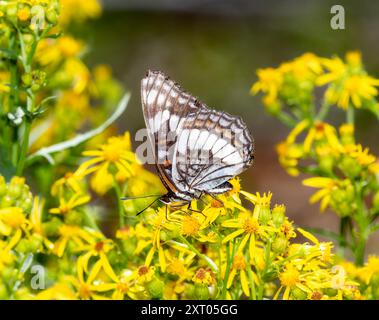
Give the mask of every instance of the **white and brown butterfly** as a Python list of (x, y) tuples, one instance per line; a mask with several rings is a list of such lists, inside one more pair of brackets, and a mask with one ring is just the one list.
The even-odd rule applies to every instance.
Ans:
[(189, 202), (193, 199), (199, 199), (203, 194), (215, 195), (230, 191), (232, 187), (228, 180), (241, 173), (252, 164), (254, 151), (253, 140), (246, 125), (240, 117), (233, 116), (227, 113), (211, 109), (181, 88), (178, 84), (158, 71), (148, 71), (146, 77), (142, 79), (141, 88), (141, 95), (144, 117), (155, 160), (157, 170), (162, 182), (168, 191), (160, 200), (166, 204), (177, 202)]

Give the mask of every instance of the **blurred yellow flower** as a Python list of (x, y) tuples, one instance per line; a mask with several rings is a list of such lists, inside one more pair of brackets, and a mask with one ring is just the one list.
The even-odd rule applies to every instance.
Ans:
[(59, 203), (60, 201), (59, 207), (50, 209), (49, 212), (53, 214), (58, 214), (65, 215), (67, 214), (77, 207), (81, 206), (89, 202), (90, 200), (90, 196), (86, 195), (74, 194), (69, 198), (68, 202), (64, 197), (59, 197)]
[(255, 94), (261, 91), (265, 94), (265, 104), (268, 105), (272, 104), (276, 102), (279, 91), (283, 81), (283, 77), (281, 72), (277, 69), (271, 68), (264, 69), (258, 69), (257, 73), (258, 81), (254, 83), (251, 89), (251, 94)]
[(83, 152), (84, 157), (85, 156), (93, 157), (91, 159), (84, 162), (77, 171), (78, 174), (84, 176), (92, 174), (91, 186), (98, 194), (103, 194), (111, 188), (114, 182), (112, 174), (115, 175), (120, 172), (127, 177), (132, 177), (135, 173), (135, 168), (139, 166), (139, 164), (135, 155), (131, 150), (130, 135), (127, 131), (123, 136), (113, 137), (109, 138), (106, 143), (101, 146), (98, 150), (92, 150)]
[(59, 21), (61, 25), (66, 26), (71, 23), (81, 23), (88, 19), (96, 18), (101, 14), (102, 10), (99, 0), (88, 0), (84, 1), (68, 0), (61, 0), (62, 11), (61, 12)]
[(321, 190), (317, 191), (310, 199), (311, 204), (321, 200), (320, 210), (322, 212), (326, 209), (330, 202), (331, 198), (331, 193), (334, 188), (336, 188), (338, 182), (335, 180), (331, 178), (323, 177), (313, 177), (315, 178), (310, 178), (303, 180), (303, 185), (315, 188), (321, 188)]

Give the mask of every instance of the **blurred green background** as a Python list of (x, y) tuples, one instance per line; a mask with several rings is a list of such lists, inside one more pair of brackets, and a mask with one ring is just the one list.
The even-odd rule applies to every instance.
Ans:
[[(288, 130), (277, 121), (266, 114), (259, 98), (249, 95), (250, 86), (256, 79), (255, 72), (257, 68), (273, 66), (307, 52), (328, 57), (335, 54), (342, 56), (349, 50), (361, 50), (366, 67), (373, 76), (379, 77), (379, 1), (339, 1), (346, 13), (345, 30), (332, 30), (330, 26), (331, 15), (330, 10), (335, 1), (241, 1), (175, 0), (155, 1), (103, 0), (104, 10), (103, 16), (89, 25), (87, 30), (82, 30), (90, 40), (91, 51), (88, 57), (89, 64), (106, 63), (112, 66), (116, 75), (132, 93), (132, 98), (127, 110), (119, 123), (121, 128), (134, 133), (144, 126), (140, 100), (140, 80), (148, 69), (159, 69), (177, 81), (186, 89), (213, 108), (225, 110), (244, 118), (252, 132), (256, 142), (256, 163), (242, 176), (244, 188), (251, 192), (273, 191), (275, 203), (286, 203), (289, 215), (298, 225), (322, 227), (337, 231), (337, 218), (332, 214), (319, 214), (318, 205), (310, 205), (307, 200), (314, 190), (301, 186), (302, 177), (296, 178), (289, 177), (278, 164), (274, 146), (286, 136)], [(358, 141), (371, 149), (374, 154), (379, 155), (379, 128), (377, 120), (365, 112), (358, 112)], [(379, 253), (378, 238), (371, 240), (368, 251)], [(336, 110), (333, 115), (333, 123), (343, 122), (340, 111)]]

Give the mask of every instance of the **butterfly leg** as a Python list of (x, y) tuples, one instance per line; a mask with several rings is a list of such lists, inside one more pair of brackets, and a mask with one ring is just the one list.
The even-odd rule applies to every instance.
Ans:
[(214, 195), (211, 193), (205, 193), (208, 195), (211, 197), (212, 197), (212, 199), (219, 203), (222, 207), (224, 207), (224, 203), (220, 200)]
[(205, 215), (202, 211), (196, 210), (191, 208), (191, 201), (188, 202), (187, 210), (190, 210), (188, 211), (199, 213), (203, 215), (204, 217)]
[(165, 204), (165, 216), (167, 221), (171, 221), (168, 216), (168, 206), (169, 205)]

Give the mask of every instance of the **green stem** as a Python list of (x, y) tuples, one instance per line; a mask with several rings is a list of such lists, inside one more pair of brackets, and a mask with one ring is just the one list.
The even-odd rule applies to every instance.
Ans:
[(354, 107), (350, 104), (348, 107), (346, 114), (346, 120), (348, 124), (350, 124), (354, 125)]
[(17, 164), (16, 175), (21, 176), (23, 172), (27, 153), (29, 144), (29, 138), (31, 127), (31, 123), (30, 119), (25, 121), (24, 129), (23, 138), (21, 146), (21, 150), (18, 163)]
[(261, 274), (260, 275), (260, 283), (258, 295), (258, 299), (261, 300), (263, 299), (264, 289), (264, 283), (263, 278), (269, 268), (269, 267), (271, 263), (270, 259), (271, 245), (271, 239), (268, 239), (267, 243), (265, 247), (265, 251), (264, 255), (265, 265), (263, 270)]
[(233, 262), (232, 260), (234, 256), (235, 244), (234, 246), (235, 239), (233, 239), (233, 247), (232, 254), (230, 254), (230, 246), (226, 248), (227, 260), (226, 268), (224, 277), (222, 293), (222, 299), (226, 299), (227, 283), (229, 276), (230, 270)]
[(249, 280), (251, 288), (251, 294), (250, 298), (251, 300), (255, 300), (257, 299), (256, 294), (256, 289), (253, 275), (250, 264), (247, 269), (248, 275)]
[(114, 177), (114, 188), (117, 198), (118, 207), (119, 217), (119, 221), (120, 227), (126, 226), (125, 225), (126, 223), (125, 218), (125, 214), (123, 206), (122, 199), (121, 201), (122, 195), (121, 190), (117, 182)]
[(330, 109), (330, 104), (325, 101), (322, 104), (316, 117), (316, 120), (321, 121), (323, 121), (328, 114)]
[(292, 128), (295, 127), (297, 122), (289, 115), (287, 113), (283, 112), (279, 112), (276, 116), (280, 121), (288, 127)]
[(359, 241), (355, 250), (355, 262), (357, 266), (362, 266), (364, 262), (364, 257), (366, 245), (366, 240), (364, 237), (360, 237)]
[(355, 197), (357, 206), (357, 213), (355, 219), (358, 229), (355, 249), (354, 252), (355, 258), (355, 262), (358, 266), (362, 266), (364, 262), (364, 258), (366, 245), (370, 231), (370, 219), (364, 202), (363, 195), (362, 185), (356, 183), (352, 186), (354, 186), (355, 192)]
[(214, 272), (218, 275), (219, 273), (219, 271), (216, 264), (207, 256), (201, 253), (184, 237), (180, 235), (178, 238), (185, 244), (186, 244), (189, 249), (193, 251), (196, 255), (207, 263)]
[(340, 226), (339, 233), (340, 231), (338, 242), (341, 256), (344, 257), (344, 249), (346, 246), (347, 242), (347, 238), (350, 226), (350, 218), (348, 217), (342, 217), (340, 221)]

